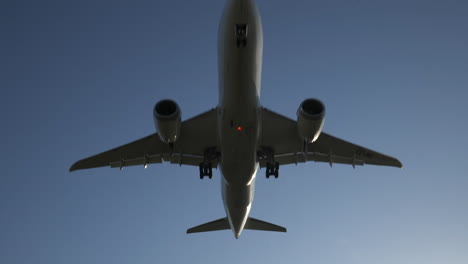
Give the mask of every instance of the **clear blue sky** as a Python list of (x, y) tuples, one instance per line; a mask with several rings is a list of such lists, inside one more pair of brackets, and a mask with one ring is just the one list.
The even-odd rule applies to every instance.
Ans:
[(185, 235), (186, 228), (224, 216), (220, 193), (219, 170), (212, 180), (198, 180), (198, 168), (172, 166), (168, 164), (129, 168), (122, 170), (106, 168), (68, 173), (69, 166), (77, 160), (153, 133), (152, 108), (155, 102), (164, 98), (176, 99), (185, 119), (217, 105), (217, 71), (216, 44), (218, 24), (224, 0), (172, 1), (6, 1), (0, 3), (1, 36), (0, 63), (1, 168), (0, 185), (0, 263), (71, 263), (298, 263), (415, 264), (468, 264), (468, 5), (466, 1), (353, 1), (257, 0), (264, 24), (264, 50), (262, 102), (266, 107), (294, 118), (297, 107), (304, 98), (313, 97), (323, 100), (327, 108), (325, 132), (399, 158), (405, 167), (401, 169), (371, 166), (357, 167), (312, 163), (282, 167), (279, 180), (266, 180), (260, 170), (252, 216), (288, 227), (287, 234), (247, 231), (236, 241), (230, 231)]

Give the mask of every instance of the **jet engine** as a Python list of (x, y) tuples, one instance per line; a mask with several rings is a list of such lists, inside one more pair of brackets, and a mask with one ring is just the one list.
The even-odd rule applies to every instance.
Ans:
[(324, 123), (325, 111), (325, 107), (322, 102), (316, 99), (307, 99), (302, 102), (297, 111), (297, 125), (299, 136), (308, 143), (315, 142), (320, 135)]
[(162, 100), (156, 103), (153, 112), (153, 116), (155, 124), (156, 129), (158, 133), (160, 139), (165, 143), (174, 143), (178, 138), (180, 133), (181, 121), (181, 112), (179, 107), (177, 103), (171, 100), (165, 99), (167, 100)]

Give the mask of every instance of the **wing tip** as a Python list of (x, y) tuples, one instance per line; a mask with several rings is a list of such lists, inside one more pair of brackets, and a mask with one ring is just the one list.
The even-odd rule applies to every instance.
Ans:
[(83, 160), (81, 160), (76, 162), (69, 168), (69, 172), (72, 172), (78, 170), (86, 168), (84, 167), (83, 166)]
[(69, 169), (69, 172), (72, 172), (78, 170), (77, 165), (75, 162)]
[(403, 164), (397, 159), (395, 161), (396, 165), (395, 163), (396, 167), (401, 168), (403, 168)]

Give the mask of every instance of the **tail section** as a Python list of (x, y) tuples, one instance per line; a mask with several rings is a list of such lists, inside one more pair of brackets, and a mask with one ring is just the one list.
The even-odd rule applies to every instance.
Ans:
[(249, 217), (244, 229), (256, 230), (265, 231), (286, 232), (287, 232), (287, 229), (283, 227), (270, 223), (253, 218)]
[(194, 227), (187, 230), (187, 234), (192, 233), (206, 232), (211, 231), (226, 230), (231, 229), (227, 218), (226, 217), (214, 221), (199, 225)]
[[(187, 234), (192, 233), (207, 232), (212, 231), (227, 230), (231, 229), (228, 219), (226, 218), (221, 218), (207, 223), (196, 226), (187, 230)], [(287, 229), (283, 227), (270, 223), (253, 218), (249, 217), (245, 225), (244, 229), (264, 231), (287, 232)]]

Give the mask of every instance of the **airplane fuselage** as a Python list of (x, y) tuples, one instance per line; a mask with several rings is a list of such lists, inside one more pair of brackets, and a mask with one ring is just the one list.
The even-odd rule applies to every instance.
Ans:
[(261, 75), (263, 40), (262, 26), (260, 16), (254, 0), (229, 0), (226, 6), (219, 26), (218, 59), (219, 89), (218, 120), (218, 135), (221, 154), (220, 159), (220, 167), (222, 175), (221, 186), (224, 205), (228, 220), (236, 238), (240, 236), (249, 215), (254, 196), (255, 178), (259, 165), (257, 158), (257, 147), (260, 135), (260, 104), (259, 100), (261, 85)]

